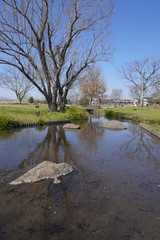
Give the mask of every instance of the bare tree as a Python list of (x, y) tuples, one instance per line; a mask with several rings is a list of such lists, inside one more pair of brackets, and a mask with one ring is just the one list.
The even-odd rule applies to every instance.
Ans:
[(77, 105), (80, 95), (79, 91), (78, 90), (78, 89), (73, 90), (73, 88), (68, 95), (68, 99), (67, 97), (68, 100), (71, 104), (74, 103)]
[(4, 72), (6, 73), (0, 73), (0, 86), (5, 88), (9, 89), (16, 94), (17, 99), (18, 99), (21, 105), (22, 101), (28, 92), (32, 89), (33, 89), (33, 85), (22, 73), (14, 71), (16, 70), (14, 69), (6, 69), (8, 70)]
[(122, 97), (122, 90), (120, 89), (112, 89), (112, 94), (111, 92), (110, 98), (114, 99), (115, 102), (121, 99)]
[(90, 104), (92, 104), (92, 100), (95, 98), (100, 101), (102, 100), (104, 95), (106, 91), (107, 90), (106, 85), (102, 76), (100, 68), (98, 68), (94, 66), (93, 66), (89, 68), (88, 68), (85, 75), (83, 77), (80, 82), (80, 88), (83, 96), (85, 96), (89, 98), (90, 100)]
[(155, 59), (145, 58), (141, 60), (135, 60), (135, 61), (131, 63), (127, 63), (122, 66), (122, 68), (120, 72), (123, 78), (124, 78), (137, 88), (137, 89), (140, 93), (140, 106), (143, 106), (143, 101), (145, 92), (152, 87), (158, 84), (159, 86), (160, 82), (159, 74), (160, 70), (160, 61), (159, 59)]
[(28, 79), (45, 97), (50, 111), (56, 111), (58, 102), (61, 109), (64, 109), (65, 100), (70, 89), (80, 77), (83, 73), (86, 67), (93, 63), (100, 61), (109, 61), (112, 53), (111, 45), (109, 43), (109, 32), (111, 21), (111, 17), (113, 13), (113, 5), (112, 0), (55, 0), (23, 0), (19, 1), (13, 0), (1, 0), (0, 19), (0, 64), (5, 64), (13, 66), (25, 75)]

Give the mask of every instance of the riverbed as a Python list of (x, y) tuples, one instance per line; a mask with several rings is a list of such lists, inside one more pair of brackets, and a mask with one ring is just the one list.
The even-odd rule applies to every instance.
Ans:
[[(81, 122), (81, 130), (64, 130), (62, 125), (52, 125), (42, 129), (32, 128), (28, 128), (4, 131), (0, 131), (0, 239), (13, 240), (21, 239), (48, 240), (71, 240), (80, 239), (92, 240), (102, 239), (109, 240), (139, 240), (143, 239), (148, 240), (160, 240), (160, 141), (146, 133), (135, 124), (124, 122), (123, 123), (128, 129), (120, 131), (108, 130), (101, 127), (101, 123), (109, 120), (102, 117), (97, 118), (91, 117), (87, 121)], [(15, 186), (8, 184), (12, 181), (45, 160), (57, 163), (65, 162), (73, 167), (73, 172), (65, 176), (60, 177), (61, 182), (55, 185), (51, 179), (29, 184), (22, 184)]]

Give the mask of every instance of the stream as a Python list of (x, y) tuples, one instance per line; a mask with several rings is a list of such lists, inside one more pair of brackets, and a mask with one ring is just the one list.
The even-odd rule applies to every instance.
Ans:
[[(27, 239), (34, 240), (73, 240), (77, 239), (96, 240), (139, 240), (143, 239), (148, 240), (160, 240), (160, 141), (146, 133), (135, 124), (124, 122), (123, 123), (128, 129), (120, 131), (108, 130), (101, 127), (100, 124), (108, 120), (102, 117), (90, 117), (88, 121), (80, 122), (81, 130), (64, 130), (62, 125), (51, 125), (45, 128), (28, 128), (0, 131), (0, 240), (23, 240)], [(58, 184), (54, 184), (52, 179), (45, 180), (38, 182), (29, 184), (11, 185), (9, 183), (29, 170), (33, 167), (46, 160), (56, 163), (66, 162), (73, 167), (73, 172), (65, 176), (60, 177), (61, 182)]]

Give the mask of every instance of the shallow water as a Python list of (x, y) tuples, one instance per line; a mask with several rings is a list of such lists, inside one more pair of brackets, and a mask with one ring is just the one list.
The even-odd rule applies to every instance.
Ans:
[[(21, 130), (0, 132), (0, 239), (15, 240), (20, 239), (51, 240), (49, 239), (60, 240), (82, 239), (129, 240), (160, 240), (160, 189), (158, 186), (160, 183), (160, 141), (151, 137), (135, 125), (128, 123), (123, 123), (127, 128), (127, 130), (119, 131), (111, 131), (100, 127), (100, 123), (107, 120), (103, 118), (90, 118), (88, 121), (81, 123), (82, 127), (80, 130), (69, 131), (63, 129), (62, 125), (54, 126), (50, 126), (45, 129), (26, 128)], [(61, 184), (53, 185), (53, 180), (47, 180), (30, 184), (23, 184), (15, 186), (8, 185), (10, 181), (18, 177), (44, 160), (52, 161), (56, 163), (65, 162), (73, 166), (73, 171), (71, 174), (61, 177)]]

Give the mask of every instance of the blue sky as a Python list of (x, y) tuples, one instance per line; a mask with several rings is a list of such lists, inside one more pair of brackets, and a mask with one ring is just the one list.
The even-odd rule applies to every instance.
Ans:
[(107, 83), (109, 89), (107, 94), (110, 94), (113, 88), (121, 88), (123, 91), (123, 98), (129, 98), (129, 91), (127, 87), (128, 83), (124, 80), (120, 79), (118, 72), (118, 69), (126, 62), (131, 62), (136, 59), (140, 59), (146, 56), (156, 57), (160, 57), (160, 0), (115, 0), (115, 13), (113, 17), (112, 30), (112, 42), (115, 49), (114, 60), (112, 64), (103, 64), (103, 70)]
[[(143, 58), (147, 56), (156, 57), (160, 57), (160, 0), (115, 0), (115, 6), (111, 29), (112, 29), (112, 36), (111, 40), (115, 50), (112, 63), (105, 63), (101, 64), (104, 75), (107, 82), (108, 88), (108, 95), (110, 94), (113, 88), (119, 88), (123, 90), (123, 98), (129, 98), (129, 91), (127, 87), (127, 82), (119, 78), (118, 70), (124, 62), (130, 62), (134, 60)], [(7, 90), (0, 88), (0, 97), (15, 98), (14, 94)], [(35, 98), (41, 96), (35, 91), (28, 94), (33, 95)]]

